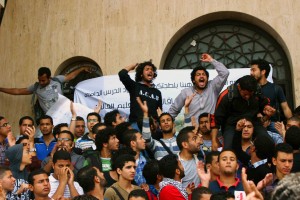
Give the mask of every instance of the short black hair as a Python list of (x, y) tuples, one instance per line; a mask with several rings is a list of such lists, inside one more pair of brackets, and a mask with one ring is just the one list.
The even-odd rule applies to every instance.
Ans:
[(212, 195), (210, 199), (211, 200), (226, 200), (230, 198), (233, 198), (234, 200), (235, 196), (230, 192), (228, 191), (224, 192), (226, 191), (222, 192), (220, 192)]
[(194, 68), (191, 73), (191, 80), (194, 85), (196, 83), (194, 83), (196, 72), (200, 70), (205, 72), (205, 73), (207, 77), (208, 80), (209, 78), (209, 74), (207, 70), (205, 70), (207, 69), (201, 66), (197, 66), (199, 67)]
[(288, 154), (293, 154), (293, 150), (292, 146), (286, 143), (280, 143), (276, 145), (274, 154), (274, 158), (277, 158), (278, 154), (278, 152), (282, 152)]
[(160, 174), (167, 178), (174, 179), (175, 175), (175, 170), (179, 168), (178, 163), (178, 159), (176, 155), (172, 154), (169, 154), (165, 156), (160, 160), (159, 159), (159, 164)]
[(238, 80), (238, 84), (239, 84), (241, 89), (244, 90), (246, 90), (250, 92), (256, 92), (257, 90), (257, 83), (256, 79), (252, 76), (251, 75), (247, 75), (242, 77)]
[(113, 151), (111, 157), (111, 167), (113, 171), (116, 170), (115, 163), (117, 158), (122, 155), (126, 155), (124, 154), (128, 155), (128, 154), (134, 157), (136, 156), (136, 152), (132, 150), (133, 149), (126, 147), (124, 147), (117, 150), (118, 151)]
[(110, 127), (106, 127), (105, 129), (98, 131), (96, 135), (95, 144), (97, 148), (98, 151), (101, 151), (103, 147), (104, 142), (105, 143), (109, 143), (108, 142), (110, 138), (111, 137), (117, 134), (116, 133), (116, 132), (114, 128)]
[(198, 118), (198, 122), (199, 122), (201, 118), (206, 117), (210, 116), (209, 115), (209, 113), (205, 112), (201, 114), (200, 114)]
[(141, 197), (145, 199), (143, 200), (149, 200), (147, 194), (145, 190), (141, 189), (137, 189), (133, 190), (129, 193), (128, 198), (128, 200), (130, 200), (131, 197)]
[(183, 149), (182, 142), (188, 142), (189, 137), (188, 134), (188, 133), (193, 132), (193, 130), (196, 128), (193, 126), (187, 126), (180, 130), (176, 138), (177, 145), (181, 151)]
[(38, 75), (39, 77), (45, 74), (46, 74), (48, 79), (49, 78), (51, 77), (51, 70), (47, 67), (40, 67), (38, 70)]
[(20, 118), (19, 122), (19, 126), (21, 126), (24, 120), (29, 120), (33, 123), (31, 124), (34, 125), (34, 121), (32, 117), (28, 116), (24, 116)]
[(212, 194), (211, 190), (209, 188), (205, 187), (201, 186), (203, 187), (200, 187), (196, 188), (192, 191), (191, 200), (198, 200), (202, 198), (202, 194)]
[(46, 174), (48, 176), (47, 172), (45, 170), (41, 169), (37, 169), (33, 171), (29, 174), (28, 179), (28, 183), (32, 185), (34, 184), (34, 176), (42, 174)]
[(64, 150), (59, 150), (55, 152), (53, 156), (53, 161), (54, 165), (58, 160), (67, 160), (71, 161), (71, 158), (70, 153)]
[(120, 144), (123, 144), (123, 135), (126, 130), (128, 130), (131, 125), (131, 123), (129, 122), (123, 122), (119, 124), (115, 127), (116, 135), (117, 133), (117, 137), (119, 140)]
[(85, 121), (83, 117), (79, 116), (76, 116), (76, 121)]
[(95, 187), (94, 177), (97, 176), (97, 172), (96, 170), (93, 166), (89, 165), (80, 169), (77, 174), (77, 180), (81, 187), (83, 188), (85, 194), (93, 190)]
[(91, 116), (96, 116), (98, 120), (98, 122), (101, 122), (101, 116), (96, 112), (90, 112), (92, 113), (88, 113), (87, 118), (87, 122), (88, 120), (88, 118)]
[(4, 176), (6, 171), (11, 171), (9, 167), (7, 166), (1, 166), (0, 164), (0, 178), (1, 180)]
[(29, 139), (28, 135), (23, 135), (20, 137), (19, 138), (16, 142), (16, 144), (20, 144), (24, 139)]
[(285, 142), (291, 145), (294, 150), (299, 150), (300, 146), (300, 128), (296, 126), (291, 126), (286, 132), (285, 138)]
[(116, 110), (113, 110), (105, 114), (104, 118), (104, 122), (106, 125), (107, 126), (113, 126), (113, 124), (111, 123), (116, 122), (116, 118), (119, 113), (120, 115), (120, 112), (119, 111), (115, 109)]
[(72, 132), (67, 130), (64, 130), (58, 133), (58, 138), (60, 134), (66, 134), (70, 135), (72, 142), (74, 141), (74, 136)]
[(218, 163), (220, 161), (220, 157), (222, 153), (227, 151), (232, 152), (235, 156), (237, 160), (237, 156), (236, 152), (232, 149), (223, 149), (220, 153), (218, 157)]
[(154, 80), (157, 76), (157, 70), (156, 66), (151, 62), (153, 61), (148, 61), (138, 64), (138, 66), (137, 66), (135, 71), (136, 71), (135, 77), (135, 81), (138, 82), (142, 81), (142, 77), (143, 71), (146, 66), (151, 66), (153, 69), (154, 74), (153, 78)]
[(174, 123), (174, 119), (171, 114), (167, 112), (163, 112), (159, 117), (158, 121), (160, 125), (160, 120), (163, 116), (167, 115), (171, 117), (171, 118)]
[(123, 135), (123, 144), (127, 146), (127, 147), (131, 147), (131, 141), (136, 141), (137, 139), (136, 134), (140, 132), (139, 131), (135, 129), (128, 129), (130, 130), (126, 130)]
[(73, 198), (71, 199), (73, 200), (99, 200), (99, 199), (91, 195), (85, 194), (77, 196)]
[(160, 173), (159, 170), (159, 166), (158, 161), (153, 159), (154, 160), (149, 160), (145, 165), (143, 169), (143, 175), (145, 179), (147, 184), (155, 185), (154, 184), (156, 183), (157, 179), (157, 175), (161, 174)]
[(106, 126), (104, 123), (98, 123), (94, 125), (92, 129), (92, 133), (97, 134), (98, 130), (99, 127), (103, 126), (107, 127)]
[(40, 124), (41, 120), (48, 119), (50, 119), (51, 125), (53, 125), (53, 118), (51, 116), (47, 115), (42, 115), (38, 120), (38, 126)]
[(262, 59), (259, 59), (251, 61), (250, 65), (258, 65), (258, 67), (260, 70), (260, 71), (264, 70), (266, 71), (265, 76), (267, 78), (270, 72), (270, 63)]
[(126, 163), (130, 162), (134, 162), (135, 164), (135, 159), (133, 155), (128, 154), (125, 154), (118, 156), (115, 161), (114, 164), (115, 169), (117, 170), (119, 168), (121, 170), (122, 170)]
[(206, 154), (205, 164), (212, 164), (213, 158), (213, 156), (217, 156), (217, 159), (219, 157), (220, 153), (219, 151), (210, 151), (212, 152), (208, 152), (207, 156)]
[(273, 140), (267, 135), (259, 135), (254, 139), (253, 143), (255, 147), (255, 152), (258, 158), (263, 160), (264, 159), (271, 159), (272, 156), (275, 149), (275, 144)]
[(67, 127), (68, 128), (69, 127), (67, 123), (60, 123), (55, 126), (54, 127), (52, 132), (55, 138), (57, 137), (55, 136), (61, 132), (61, 128), (63, 127)]

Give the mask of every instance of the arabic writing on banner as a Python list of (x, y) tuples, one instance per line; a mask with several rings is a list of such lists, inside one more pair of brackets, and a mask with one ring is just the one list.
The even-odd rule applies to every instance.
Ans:
[[(79, 83), (76, 87), (74, 95), (74, 102), (82, 104), (90, 108), (94, 108), (97, 104), (99, 98), (103, 102), (100, 114), (103, 116), (108, 112), (114, 109), (118, 109), (122, 114), (128, 115), (130, 106), (129, 93), (119, 79), (118, 75), (108, 75), (110, 76), (105, 76), (87, 80)], [(154, 81), (156, 88), (160, 90), (162, 94), (163, 111), (167, 112), (170, 106), (173, 102), (182, 89), (193, 86), (190, 77), (191, 70), (158, 70), (157, 73), (158, 75)], [(239, 78), (245, 75), (250, 75), (250, 68), (242, 68), (240, 69), (229, 69), (230, 74), (226, 83), (223, 89), (227, 88), (231, 84), (232, 84)], [(209, 70), (209, 79), (211, 80), (218, 75), (217, 74), (216, 70)], [(130, 76), (134, 81), (135, 73), (129, 73)]]

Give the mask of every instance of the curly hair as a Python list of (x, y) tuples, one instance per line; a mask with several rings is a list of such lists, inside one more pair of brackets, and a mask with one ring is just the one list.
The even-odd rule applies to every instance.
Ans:
[(147, 66), (151, 66), (153, 69), (154, 75), (153, 79), (155, 79), (157, 76), (157, 67), (153, 64), (151, 60), (149, 61), (147, 61), (139, 64), (136, 68), (136, 70), (135, 81), (138, 82), (142, 81), (142, 77), (144, 68)]

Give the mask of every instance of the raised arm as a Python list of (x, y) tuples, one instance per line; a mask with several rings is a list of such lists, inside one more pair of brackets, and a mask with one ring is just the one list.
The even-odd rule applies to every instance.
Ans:
[(12, 95), (28, 95), (33, 93), (26, 88), (0, 88), (0, 92), (6, 93)]
[(85, 71), (91, 73), (91, 67), (85, 66), (86, 67), (82, 67), (75, 70), (66, 75), (65, 76), (65, 80), (66, 82), (71, 80), (75, 78), (77, 75), (83, 71)]

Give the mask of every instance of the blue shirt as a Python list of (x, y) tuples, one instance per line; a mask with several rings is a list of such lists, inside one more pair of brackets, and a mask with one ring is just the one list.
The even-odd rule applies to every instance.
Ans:
[(145, 177), (144, 179), (142, 172), (143, 172), (143, 169), (146, 163), (146, 160), (144, 156), (140, 154), (139, 157), (139, 158), (136, 169), (136, 173), (134, 179), (137, 185), (139, 186), (144, 183), (146, 183)]
[(42, 136), (41, 138), (40, 138), (35, 142), (35, 146), (36, 150), (37, 158), (42, 161), (50, 154), (56, 143), (56, 142), (55, 138), (53, 138), (48, 147), (47, 145), (46, 145), (44, 140)]

